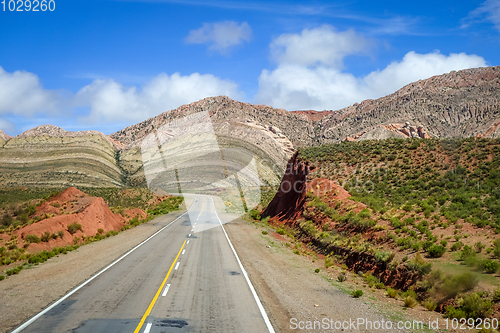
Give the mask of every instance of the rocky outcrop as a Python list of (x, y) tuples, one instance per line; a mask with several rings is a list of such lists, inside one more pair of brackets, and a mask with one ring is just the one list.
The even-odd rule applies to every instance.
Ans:
[(262, 213), (263, 216), (275, 217), (281, 220), (292, 220), (297, 218), (301, 213), (306, 199), (307, 177), (309, 173), (309, 166), (306, 164), (299, 161), (298, 153), (295, 153), (288, 163), (287, 167), (279, 188), (274, 198), (273, 199)]
[(4, 139), (2, 140), (7, 141), (12, 138), (12, 137), (8, 135), (4, 132), (1, 129), (0, 131), (0, 139)]
[(381, 125), (375, 128), (370, 130), (364, 131), (352, 137), (347, 137), (342, 140), (348, 142), (366, 140), (382, 140), (392, 138), (401, 138), (399, 139), (415, 138), (428, 139), (430, 137), (426, 130), (421, 126), (411, 126), (409, 122), (404, 123), (406, 124), (397, 124)]

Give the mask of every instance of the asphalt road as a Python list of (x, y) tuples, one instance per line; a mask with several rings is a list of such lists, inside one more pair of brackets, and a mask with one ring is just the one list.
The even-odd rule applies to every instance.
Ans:
[(104, 332), (108, 333), (119, 332), (273, 332), (266, 314), (229, 241), (217, 214), (212, 198), (206, 196), (197, 195), (188, 212), (171, 223), (161, 221), (166, 227), (140, 245), (61, 301), (49, 310), (36, 316), (15, 331), (30, 332), (68, 332), (87, 333)]

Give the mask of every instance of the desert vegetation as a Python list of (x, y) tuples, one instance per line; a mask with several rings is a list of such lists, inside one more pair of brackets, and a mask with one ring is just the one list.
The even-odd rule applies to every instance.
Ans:
[[(449, 318), (486, 318), (494, 312), (493, 290), (497, 289), (500, 263), (500, 145), (500, 139), (467, 138), (463, 139), (408, 139), (371, 140), (302, 148), (299, 152), (300, 162), (309, 164), (308, 187), (300, 216), (292, 221), (286, 221), (286, 225), (294, 231), (294, 236), (319, 252), (326, 255), (325, 266), (342, 265), (353, 271), (365, 270), (363, 278), (369, 288), (387, 288), (387, 296), (401, 299), (407, 309), (422, 304), (426, 309), (439, 311)], [(253, 219), (262, 219), (257, 210), (249, 214)], [(326, 189), (313, 180), (325, 180)], [(397, 283), (402, 275), (406, 276), (407, 283)], [(273, 224), (280, 228), (282, 222), (275, 220)], [(374, 261), (373, 265), (359, 263), (364, 261)], [(379, 279), (377, 274), (383, 274), (385, 280)]]

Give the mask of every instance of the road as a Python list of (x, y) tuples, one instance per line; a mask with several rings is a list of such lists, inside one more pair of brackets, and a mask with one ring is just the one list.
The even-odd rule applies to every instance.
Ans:
[(107, 332), (146, 332), (274, 332), (270, 322), (226, 234), (215, 209), (213, 200), (210, 196), (193, 195), (194, 201), (187, 213), (170, 223), (164, 222), (165, 227), (99, 273), (93, 279), (78, 287), (68, 296), (21, 326), (13, 332)]

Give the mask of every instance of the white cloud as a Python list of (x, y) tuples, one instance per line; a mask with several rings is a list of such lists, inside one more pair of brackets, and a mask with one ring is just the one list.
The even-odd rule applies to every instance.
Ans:
[(467, 28), (472, 24), (484, 21), (485, 20), (491, 21), (495, 26), (498, 31), (500, 31), (500, 0), (488, 0), (483, 3), (478, 8), (471, 12), (469, 14), (463, 21), (464, 22), (462, 26), (463, 28)]
[(283, 34), (271, 42), (271, 54), (274, 60), (281, 64), (290, 64), (308, 66), (319, 64), (341, 67), (343, 58), (347, 55), (358, 53), (365, 50), (369, 43), (366, 39), (356, 34), (352, 29), (340, 32), (336, 32), (332, 26), (324, 25), (315, 29), (305, 29), (299, 34)]
[(210, 44), (209, 49), (223, 54), (228, 52), (231, 47), (241, 44), (244, 41), (250, 41), (253, 32), (247, 22), (239, 23), (232, 21), (222, 21), (224, 22), (208, 23), (203, 23), (202, 27), (196, 30), (191, 30), (185, 41), (191, 44)]
[(104, 80), (95, 80), (89, 85), (81, 89), (77, 94), (76, 99), (79, 105), (90, 106), (90, 113), (84, 120), (93, 123), (103, 121), (107, 122), (120, 121), (140, 121), (158, 114), (178, 107), (183, 104), (190, 103), (210, 96), (225, 95), (237, 99), (243, 97), (235, 83), (231, 81), (221, 79), (209, 74), (203, 75), (196, 73), (184, 77), (177, 72), (170, 76), (162, 73), (150, 81), (141, 89), (134, 86), (126, 87), (112, 79)]
[(362, 37), (356, 36), (355, 31), (337, 32), (332, 28), (322, 27), (311, 30), (304, 30), (302, 34), (279, 36), (271, 45), (271, 51), (278, 40), (281, 50), (278, 55), (272, 54), (279, 61), (276, 70), (263, 70), (259, 78), (259, 91), (255, 98), (257, 102), (291, 110), (306, 109), (327, 110), (331, 109), (335, 110), (366, 99), (382, 97), (395, 91), (405, 85), (414, 81), (445, 73), (454, 70), (476, 67), (486, 66), (485, 60), (481, 57), (464, 53), (444, 55), (437, 52), (425, 54), (419, 54), (412, 51), (407, 53), (401, 61), (392, 63), (382, 70), (374, 71), (364, 77), (356, 77), (350, 73), (342, 71), (342, 60), (346, 56), (364, 51), (370, 45)]
[(418, 80), (445, 73), (455, 70), (487, 66), (485, 61), (482, 57), (475, 55), (468, 55), (464, 53), (456, 54), (452, 53), (448, 56), (442, 54), (438, 52), (423, 54), (419, 54), (412, 51), (406, 54), (400, 62), (393, 62), (384, 69), (372, 72), (363, 78), (363, 82), (372, 94), (371, 98), (383, 96), (393, 92), (407, 84)]
[[(235, 99), (244, 98), (244, 94), (238, 90), (237, 84), (229, 80), (224, 80), (209, 74), (194, 73), (185, 77), (176, 72), (170, 76), (164, 73), (160, 74), (149, 81), (143, 87), (126, 86), (112, 79), (97, 79), (74, 94), (68, 92), (44, 89), (37, 75), (23, 71), (8, 73), (0, 66), (0, 115), (32, 117), (36, 114), (42, 117), (50, 115), (60, 114), (64, 111), (74, 113), (89, 110), (87, 114), (81, 118), (88, 123), (107, 122), (140, 121), (158, 114), (178, 107), (183, 104), (190, 103), (210, 96), (225, 95)], [(5, 120), (0, 119), (0, 128), (13, 132), (13, 124)]]
[(58, 110), (62, 101), (62, 96), (58, 92), (51, 90), (47, 90), (43, 88), (37, 75), (24, 71), (16, 71), (12, 73), (8, 73), (0, 66), (0, 114), (12, 114), (17, 115), (30, 116), (37, 112), (52, 112)]

